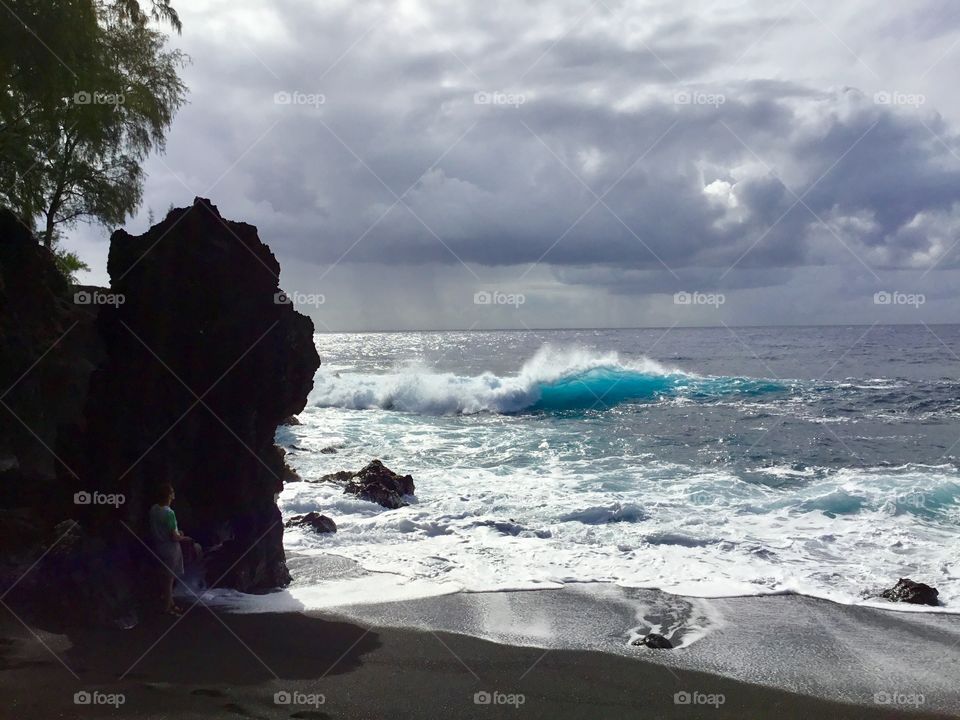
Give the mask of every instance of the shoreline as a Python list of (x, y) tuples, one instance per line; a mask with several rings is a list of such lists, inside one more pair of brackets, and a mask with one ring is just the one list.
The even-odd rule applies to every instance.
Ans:
[[(607, 718), (742, 718), (746, 717), (925, 718), (960, 717), (960, 621), (948, 614), (886, 612), (794, 596), (716, 599), (681, 598), (656, 591), (569, 587), (558, 590), (450, 594), (412, 600), (330, 608), (320, 611), (249, 612), (258, 600), (290, 600), (288, 591), (244, 598), (248, 612), (199, 603), (180, 620), (155, 614), (131, 630), (30, 631), (0, 607), (0, 689), (16, 718), (95, 717), (175, 718), (418, 718), (422, 717)], [(679, 647), (661, 652), (633, 646), (628, 641), (653, 630), (673, 635)], [(120, 707), (73, 704), (76, 691), (124, 696)], [(286, 693), (293, 705), (276, 704), (274, 693)]]
[[(423, 587), (425, 591), (408, 597), (390, 597), (382, 603), (401, 603), (413, 600), (427, 600), (448, 595), (479, 595), (503, 593), (547, 592), (561, 590), (582, 589), (588, 593), (593, 589), (617, 588), (625, 592), (650, 592), (672, 597), (706, 601), (752, 601), (765, 598), (790, 597), (825, 603), (835, 606), (883, 612), (939, 616), (956, 616), (960, 623), (960, 608), (942, 603), (935, 606), (890, 601), (882, 598), (879, 593), (886, 588), (878, 586), (873, 594), (866, 594), (855, 600), (828, 594), (818, 594), (789, 589), (769, 591), (716, 593), (680, 592), (662, 587), (626, 585), (610, 581), (572, 579), (561, 581), (485, 589), (466, 589), (459, 585), (417, 580), (395, 583), (389, 589), (394, 591), (412, 586)], [(287, 562), (295, 571), (295, 580), (289, 587), (277, 592), (267, 593), (261, 597), (275, 597), (290, 595), (292, 591), (309, 591), (316, 588), (296, 579), (300, 573), (308, 572), (318, 584), (330, 589), (331, 583), (376, 578), (382, 583), (385, 578), (403, 577), (384, 570), (364, 568), (360, 562), (333, 549), (310, 553), (305, 553), (295, 548), (285, 547)], [(354, 603), (342, 602), (342, 594), (335, 603), (328, 606), (335, 608), (355, 605), (361, 607), (378, 604), (367, 601)], [(298, 611), (307, 607), (294, 603)], [(350, 588), (346, 583), (336, 590)], [(325, 595), (332, 594), (327, 589)]]

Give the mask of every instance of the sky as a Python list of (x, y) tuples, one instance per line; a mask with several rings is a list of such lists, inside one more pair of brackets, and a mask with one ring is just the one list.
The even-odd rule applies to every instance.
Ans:
[[(282, 264), (281, 286), (320, 331), (435, 329), (912, 323), (955, 322), (960, 279), (960, 98), (955, 90), (960, 48), (960, 4), (950, 0), (784, 0), (510, 0), (345, 0), (193, 0), (177, 4), (185, 29), (170, 41), (189, 54), (189, 102), (174, 122), (164, 155), (150, 157), (143, 209), (125, 228), (139, 234), (169, 209), (209, 196), (225, 218), (253, 223)], [(92, 265), (82, 281), (106, 284), (107, 228), (80, 225), (66, 243)]]

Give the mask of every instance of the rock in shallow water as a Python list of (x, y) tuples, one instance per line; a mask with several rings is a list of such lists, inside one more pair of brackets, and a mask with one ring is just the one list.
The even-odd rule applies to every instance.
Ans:
[(670, 640), (660, 634), (650, 633), (644, 637), (636, 639), (631, 644), (635, 646), (645, 646), (652, 649), (673, 649), (673, 645)]
[(361, 498), (378, 504), (389, 509), (395, 509), (409, 505), (402, 497), (414, 494), (415, 490), (413, 479), (410, 475), (401, 476), (387, 468), (380, 460), (375, 459), (358, 472), (343, 471), (323, 476), (320, 481), (345, 483), (344, 494), (353, 494)]
[(901, 578), (895, 586), (882, 592), (880, 596), (885, 599), (895, 602), (901, 602), (934, 606), (939, 605), (938, 590), (924, 583), (919, 583), (907, 578)]
[(311, 529), (318, 533), (333, 533), (337, 532), (337, 528), (336, 524), (332, 519), (317, 512), (310, 512), (304, 515), (296, 515), (285, 523), (285, 527), (306, 527)]

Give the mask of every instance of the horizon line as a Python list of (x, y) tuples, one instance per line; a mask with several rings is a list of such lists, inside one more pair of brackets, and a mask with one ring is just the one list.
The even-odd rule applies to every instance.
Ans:
[(804, 328), (918, 327), (947, 327), (960, 325), (960, 323), (941, 322), (915, 323), (844, 323), (818, 324), (791, 324), (787, 325), (767, 324), (738, 325), (730, 324), (699, 326), (684, 325), (662, 326), (653, 325), (647, 326), (568, 327), (483, 328), (437, 328), (433, 329), (409, 328), (349, 330), (315, 329), (315, 334), (407, 333), (414, 332), (429, 333), (452, 332), (560, 332), (630, 330), (679, 330), (722, 329), (726, 328), (741, 329)]

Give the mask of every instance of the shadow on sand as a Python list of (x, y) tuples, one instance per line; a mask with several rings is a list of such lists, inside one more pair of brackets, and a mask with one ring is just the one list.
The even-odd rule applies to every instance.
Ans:
[(156, 615), (131, 630), (74, 630), (67, 633), (72, 646), (65, 654), (64, 661), (87, 682), (113, 682), (124, 679), (195, 685), (214, 683), (245, 685), (278, 679), (312, 679), (349, 672), (362, 666), (362, 656), (380, 647), (378, 635), (357, 625), (314, 618), (298, 613), (218, 614), (199, 605), (180, 619)]

